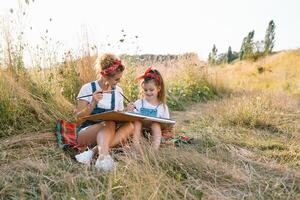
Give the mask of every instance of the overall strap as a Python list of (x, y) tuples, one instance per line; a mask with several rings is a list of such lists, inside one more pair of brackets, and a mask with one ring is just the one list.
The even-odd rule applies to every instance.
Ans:
[(111, 93), (112, 94), (111, 101), (111, 110), (114, 110), (115, 108), (115, 89), (113, 89)]
[(92, 92), (94, 93), (96, 90), (96, 83), (95, 82), (91, 82)]
[(144, 103), (143, 99), (141, 99), (142, 103), (142, 107), (141, 105), (142, 109), (144, 106), (143, 107)]
[[(93, 82), (91, 82), (92, 92), (93, 94), (96, 90), (96, 82), (94, 80)], [(96, 106), (97, 107), (98, 107), (97, 103)]]

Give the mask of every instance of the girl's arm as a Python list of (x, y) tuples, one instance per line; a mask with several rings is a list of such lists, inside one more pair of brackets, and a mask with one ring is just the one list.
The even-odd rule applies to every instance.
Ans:
[(135, 106), (133, 102), (131, 102), (127, 104), (127, 109), (125, 110), (132, 112), (135, 110)]
[(127, 111), (134, 112), (139, 112), (141, 107), (141, 100), (140, 99), (136, 100), (133, 104), (133, 102), (128, 103), (127, 107)]
[(170, 117), (170, 115), (169, 110), (167, 105), (163, 105), (159, 108), (160, 110), (160, 112), (159, 117), (164, 118), (165, 118), (169, 119)]

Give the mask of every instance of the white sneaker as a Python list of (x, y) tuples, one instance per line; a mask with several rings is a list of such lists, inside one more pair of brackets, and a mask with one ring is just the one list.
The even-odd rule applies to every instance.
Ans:
[(116, 164), (110, 155), (106, 155), (106, 156), (103, 157), (105, 158), (99, 159), (98, 158), (95, 164), (95, 166), (96, 168), (104, 171), (107, 172), (114, 169), (116, 166)]
[(92, 150), (88, 150), (76, 155), (75, 157), (77, 161), (84, 164), (89, 166), (92, 160), (94, 153)]

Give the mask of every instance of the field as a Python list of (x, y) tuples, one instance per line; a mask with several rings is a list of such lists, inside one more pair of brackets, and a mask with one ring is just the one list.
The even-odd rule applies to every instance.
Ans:
[[(0, 177), (0, 199), (7, 199), (300, 199), (300, 58), (299, 49), (279, 53), (260, 59), (255, 62), (245, 61), (238, 61), (230, 65), (208, 66), (192, 54), (180, 57), (152, 61), (152, 65), (156, 66), (163, 74), (168, 87), (168, 104), (172, 111), (171, 116), (177, 121), (175, 131), (184, 133), (193, 138), (192, 144), (176, 146), (163, 145), (158, 153), (153, 152), (148, 142), (144, 142), (145, 159), (136, 158), (128, 145), (122, 149), (113, 149), (113, 156), (118, 163), (117, 169), (109, 173), (98, 172), (94, 167), (88, 168), (75, 162), (72, 152), (65, 152), (58, 148), (54, 134), (55, 120), (63, 118), (71, 121), (75, 103), (74, 98), (81, 84), (95, 78), (94, 58), (85, 58), (80, 60), (68, 59), (64, 64), (41, 70), (33, 69), (15, 74), (6, 69), (0, 69), (0, 86), (1, 90), (0, 103), (0, 140), (0, 162), (1, 168)], [(131, 99), (137, 98), (139, 88), (134, 79), (152, 60), (139, 62), (124, 58), (128, 67), (121, 86)], [(182, 81), (179, 86), (178, 81), (179, 77)]]

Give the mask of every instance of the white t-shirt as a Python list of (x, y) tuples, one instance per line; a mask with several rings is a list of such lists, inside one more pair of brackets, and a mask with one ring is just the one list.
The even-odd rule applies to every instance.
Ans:
[[(143, 107), (149, 109), (155, 109), (157, 108), (157, 115), (156, 117), (164, 118), (168, 118), (169, 119), (170, 117), (169, 110), (167, 105), (161, 104), (157, 107), (158, 106), (156, 104), (155, 106), (151, 104), (145, 99), (143, 99)], [(142, 107), (142, 99), (138, 99), (134, 104), (139, 111)], [(136, 111), (135, 109), (134, 112), (138, 113), (137, 109)]]
[[(118, 86), (116, 86), (115, 91), (115, 111), (120, 111), (124, 110), (124, 101), (123, 97), (120, 93), (120, 92), (123, 93), (123, 90)], [(110, 93), (103, 93), (103, 99), (100, 100), (97, 105), (98, 107), (106, 109), (110, 109), (111, 107), (111, 102), (112, 94)], [(89, 82), (82, 86), (79, 93), (77, 97), (93, 94), (92, 89), (91, 82)], [(88, 97), (80, 98), (80, 99), (88, 101), (90, 104), (92, 101), (92, 96), (90, 96)], [(95, 83), (96, 87), (96, 91), (100, 89), (100, 87), (97, 80)]]

